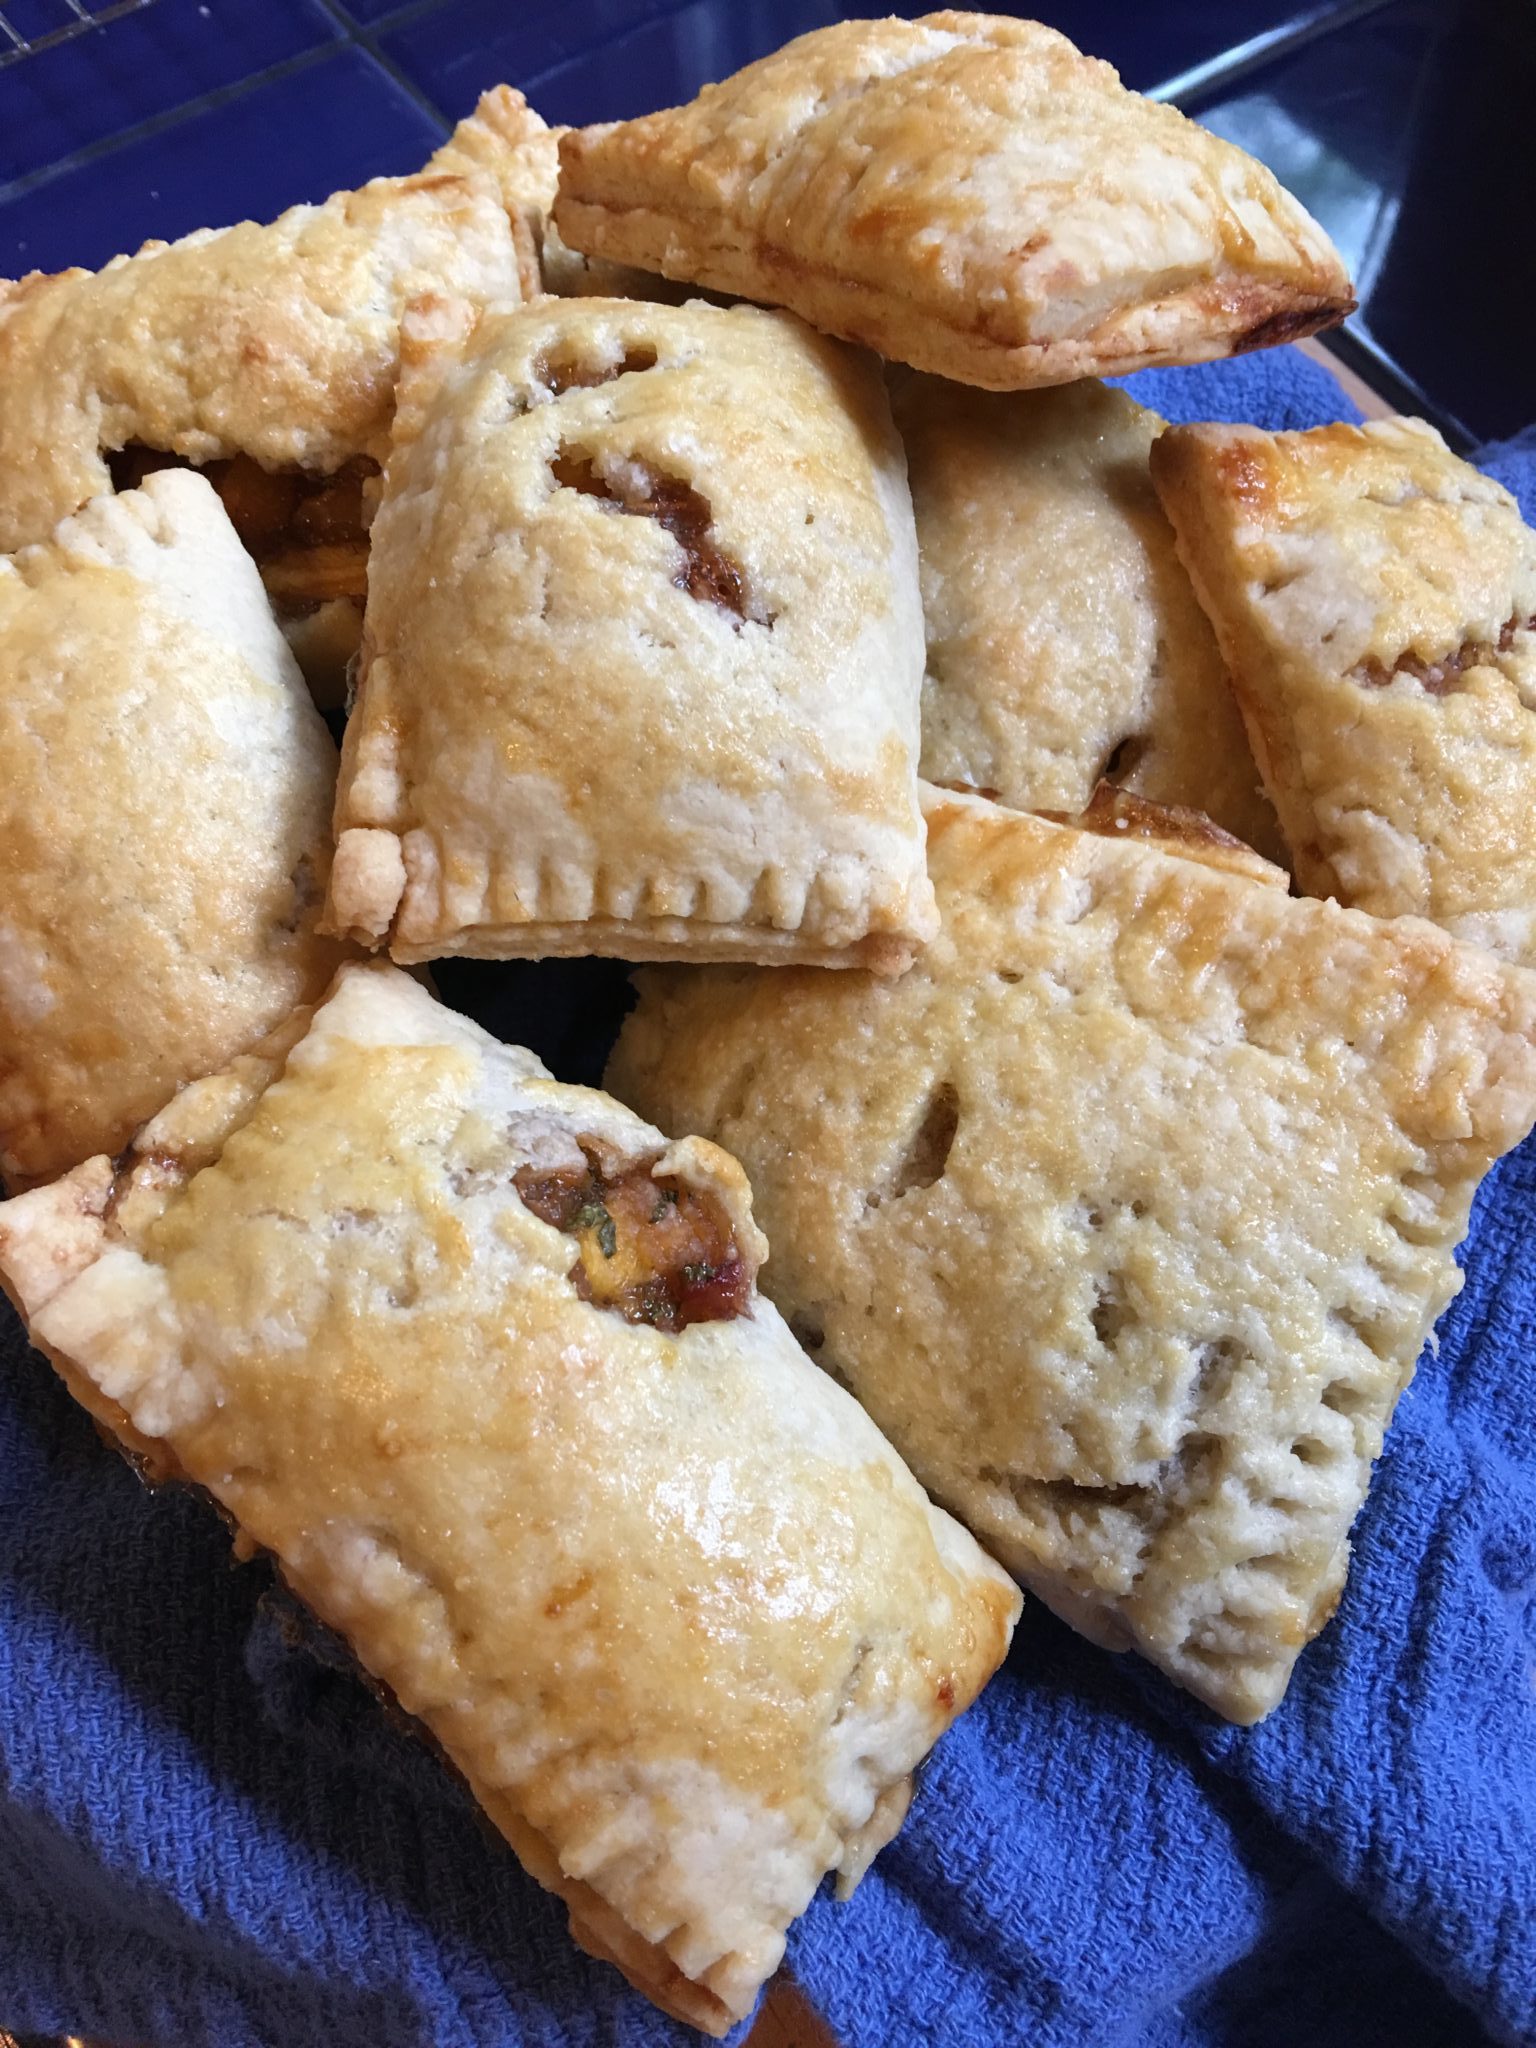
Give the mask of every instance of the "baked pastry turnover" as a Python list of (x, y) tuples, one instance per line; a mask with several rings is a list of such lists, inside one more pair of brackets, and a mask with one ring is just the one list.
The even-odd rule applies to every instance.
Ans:
[(186, 471), (151, 476), (142, 490), (95, 500), (44, 543), (0, 559), (0, 1170), (13, 1188), (117, 1148), (188, 1079), (224, 1065), (325, 986), (340, 955), (314, 932), (327, 878), (336, 754), (274, 621), (258, 577), (208, 482)]
[(1479, 1179), (1536, 1117), (1536, 978), (1415, 919), (1383, 923), (1209, 859), (1184, 829), (1175, 852), (1105, 819), (1108, 837), (951, 797), (930, 809), (930, 853), (943, 932), (904, 980), (737, 971), (648, 973), (609, 1070), (611, 1083), (664, 1127), (707, 1131), (743, 1159), (774, 1251), (764, 1281), (813, 1356), (851, 1387), (930, 1489), (1064, 1618), (1112, 1648), (1134, 1647), (1228, 1718), (1253, 1722), (1279, 1702), (1298, 1652), (1329, 1618), (1345, 1579), (1348, 1538), (1393, 1408), (1435, 1319), (1461, 1284), (1453, 1256)]
[[(300, 623), (299, 641), (335, 686), (336, 641), (355, 650), (366, 577), (366, 528), (392, 414), (401, 313), (409, 301), (427, 290), (510, 303), (538, 289), (537, 255), (524, 219), (508, 213), (488, 173), (384, 179), (287, 212), (272, 224), (199, 231), (171, 245), (153, 242), (93, 273), (77, 269), (0, 286), (0, 550), (35, 542), (98, 493), (135, 486), (152, 469), (176, 460), (206, 468), (283, 615)], [(337, 606), (317, 629), (302, 625), (324, 606)]]
[(1150, 481), (1147, 456), (1164, 423), (1125, 394), (1091, 380), (1053, 391), (995, 395), (906, 371), (891, 377), (894, 412), (906, 445), (917, 526), (927, 638), (921, 772), (934, 782), (980, 789), (1013, 808), (1077, 813), (1102, 779), (1161, 804), (1197, 809), (1269, 857), (1283, 858), (1283, 842), (1259, 778), (1222, 660)]
[(900, 971), (936, 926), (915, 780), (923, 638), (910, 498), (879, 369), (784, 314), (554, 299), (500, 316), (434, 303), (408, 328), (393, 451), (373, 539), (367, 646), (343, 756), (329, 925), (412, 961), (448, 954), (792, 960)]
[(940, 11), (917, 20), (844, 21), (806, 35), (703, 92), (690, 105), (563, 135), (554, 222), (572, 248), (791, 308), (820, 328), (954, 380), (1005, 390), (1222, 356), (1315, 331), (1342, 318), (1354, 304), (1345, 268), (1321, 229), (1261, 165), (1176, 112), (1122, 89), (1115, 72), (1041, 24), (985, 14)]
[(855, 1402), (810, 1366), (752, 1280), (764, 1248), (736, 1162), (697, 1138), (673, 1144), (601, 1093), (555, 1083), (531, 1054), (499, 1044), (390, 967), (348, 968), (283, 1062), (248, 1059), (178, 1097), (117, 1168), (105, 1157), (0, 1209), (0, 1275), (77, 1396), (152, 1471), (205, 1487), (297, 1592), (434, 1736), (532, 1875), (566, 1901), (576, 1937), (669, 2011), (717, 2035), (746, 2013), (825, 1870), (854, 1879), (903, 1818), (912, 1769), (1001, 1660), (1019, 1605), (1015, 1588), (918, 1486)]
[(1522, 964), (1536, 964), (1536, 538), (1503, 488), (1452, 455), (1435, 431), (1419, 421), (1396, 420), (1273, 435), (1245, 425), (1175, 428), (1153, 452), (1153, 471), (1185, 559), (1225, 652), (1257, 756), (1305, 889), (1387, 916), (1417, 912)]

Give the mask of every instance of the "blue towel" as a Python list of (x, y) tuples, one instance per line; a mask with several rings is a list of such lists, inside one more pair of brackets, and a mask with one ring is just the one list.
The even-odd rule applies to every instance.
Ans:
[[(1137, 1662), (1095, 1652), (1032, 1602), (1005, 1671), (935, 1753), (907, 1827), (846, 1907), (820, 1896), (791, 1937), (789, 1966), (848, 2048), (1251, 2048), (1536, 2042), (1536, 1236), (1529, 1228), (1536, 1142), (1489, 1180), (1466, 1252), (1467, 1285), (1402, 1405), (1356, 1535), (1355, 1563), (1338, 1617), (1302, 1659), (1286, 1703), (1256, 1731), (1227, 1729)], [(143, 1492), (8, 1323), (0, 1331), (0, 2024), (161, 2048), (587, 2048), (674, 2048), (691, 2039), (569, 1946), (560, 1908), (525, 1878), (428, 1753), (391, 1724), (331, 1645), (281, 1603), (258, 1568), (233, 1569), (213, 1515), (187, 1497)], [(1324, 372), (1285, 349), (1230, 365), (1144, 375), (1133, 388), (1166, 415), (1305, 425), (1351, 411)], [(535, 974), (484, 968), (449, 991), (536, 1042), (563, 1011)], [(595, 971), (585, 966), (569, 1000), (571, 1064), (590, 1069)], [(1503, 452), (1505, 481), (1536, 480), (1536, 449)]]

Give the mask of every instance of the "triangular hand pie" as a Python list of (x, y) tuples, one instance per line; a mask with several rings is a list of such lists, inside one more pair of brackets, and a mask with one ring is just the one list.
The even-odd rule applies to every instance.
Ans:
[(222, 1065), (319, 992), (335, 968), (338, 948), (314, 935), (328, 872), (336, 750), (305, 692), (257, 577), (213, 491), (203, 478), (175, 470), (148, 478), (144, 489), (94, 501), (44, 543), (0, 560), (0, 1171), (12, 1186), (60, 1173), (95, 1151), (113, 1152), (185, 1082)]
[(555, 226), (573, 248), (793, 309), (815, 325), (922, 369), (991, 388), (1015, 388), (1221, 356), (1307, 333), (1341, 319), (1353, 302), (1346, 270), (1321, 229), (1258, 162), (1170, 109), (1122, 89), (1114, 71), (1041, 24), (979, 13), (940, 12), (915, 20), (846, 21), (813, 32), (702, 92), (690, 105), (563, 135)]
[(738, 1165), (703, 1140), (671, 1144), (607, 1096), (554, 1082), (531, 1054), (498, 1043), (390, 967), (347, 968), (311, 1022), (295, 1018), (287, 1061), (248, 1059), (185, 1092), (117, 1165), (104, 1157), (0, 1209), (0, 1276), (78, 1398), (153, 1473), (203, 1486), (237, 1524), (241, 1549), (272, 1552), (287, 1582), (433, 1736), (532, 1875), (566, 1902), (576, 1937), (669, 2011), (716, 2035), (745, 2014), (826, 1871), (854, 1880), (903, 1819), (915, 1765), (1001, 1662), (1019, 1605), (1016, 1589), (919, 1487), (855, 1402), (809, 1365), (752, 1278), (764, 1250)]
[(956, 797), (930, 809), (930, 853), (943, 932), (902, 981), (738, 971), (647, 973), (608, 1080), (665, 1128), (707, 1131), (744, 1160), (774, 1252), (763, 1280), (812, 1354), (856, 1393), (922, 1479), (1021, 1578), (1079, 1628), (1116, 1648), (1135, 1647), (1225, 1716), (1251, 1722), (1278, 1703), (1299, 1651), (1329, 1618), (1345, 1580), (1349, 1533), (1393, 1409), (1434, 1321), (1461, 1284), (1454, 1257), (1478, 1180), (1536, 1117), (1536, 978), (1415, 919), (1385, 923), (1229, 870), (1223, 848), (1190, 860), (1105, 817), (1102, 837)]
[(483, 320), (436, 302), (410, 327), (385, 494), (374, 530), (364, 663), (344, 749), (329, 924), (409, 961), (449, 954), (796, 960), (899, 971), (935, 927), (917, 792), (922, 630), (910, 496), (878, 366), (784, 316), (754, 309), (552, 300)]
[(1536, 538), (1503, 488), (1454, 456), (1423, 422), (1397, 420), (1273, 435), (1247, 425), (1174, 428), (1153, 449), (1153, 472), (1185, 560), (1219, 638), (1302, 887), (1386, 917), (1417, 912), (1524, 965), (1536, 964)]
[(1124, 394), (1091, 380), (1053, 391), (995, 395), (902, 370), (891, 375), (894, 413), (907, 450), (920, 553), (927, 640), (921, 772), (932, 781), (981, 789), (1012, 808), (1073, 812), (1083, 809), (1101, 778), (1158, 803), (1196, 809), (1271, 858), (1284, 857), (1278, 825), (1266, 800), (1220, 654), (1151, 485), (1147, 457), (1163, 423)]

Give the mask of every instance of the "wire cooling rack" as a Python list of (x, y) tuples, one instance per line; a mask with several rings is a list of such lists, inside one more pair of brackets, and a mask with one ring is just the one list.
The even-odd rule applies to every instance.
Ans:
[(156, 0), (100, 0), (100, 4), (86, 4), (86, 0), (27, 0), (28, 33), (14, 24), (0, 5), (0, 70), (121, 17), (154, 5)]

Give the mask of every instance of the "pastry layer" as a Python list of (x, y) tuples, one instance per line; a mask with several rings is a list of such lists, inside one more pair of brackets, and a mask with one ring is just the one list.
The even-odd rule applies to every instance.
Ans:
[(365, 658), (343, 758), (329, 924), (410, 960), (457, 952), (510, 956), (587, 951), (641, 957), (802, 959), (899, 971), (935, 927), (916, 786), (922, 634), (911, 504), (878, 368), (783, 314), (554, 298), (482, 320), (438, 302), (409, 323), (393, 454), (374, 531)]
[[(855, 1402), (811, 1367), (751, 1279), (764, 1250), (740, 1167), (704, 1140), (671, 1143), (605, 1095), (553, 1082), (530, 1053), (498, 1044), (394, 968), (347, 968), (283, 1061), (251, 1061), (184, 1092), (116, 1170), (104, 1157), (0, 1209), (0, 1274), (76, 1393), (129, 1446), (208, 1490), (369, 1670), (424, 1722), (533, 1875), (567, 1901), (575, 1934), (668, 2010), (716, 2034), (744, 2015), (827, 1869), (856, 1873), (900, 1821), (909, 1772), (1001, 1660), (1019, 1605), (1015, 1588), (918, 1486)], [(675, 1334), (600, 1300), (608, 1265), (669, 1259), (670, 1233), (703, 1217), (741, 1280)], [(567, 1176), (591, 1198), (572, 1215), (551, 1206), (550, 1187)]]
[(1147, 457), (1163, 423), (1124, 394), (1091, 380), (1049, 392), (994, 394), (902, 371), (892, 377), (893, 408), (906, 446), (918, 533), (927, 637), (921, 772), (933, 782), (972, 786), (1013, 808), (1076, 813), (1102, 778), (1160, 804), (1199, 810), (1273, 860), (1285, 854), (1218, 650), (1151, 484)]
[(1174, 428), (1153, 451), (1153, 472), (1185, 560), (1226, 655), (1250, 736), (1304, 888), (1384, 916), (1420, 914), (1523, 965), (1536, 964), (1536, 538), (1503, 488), (1451, 454), (1435, 431), (1418, 421), (1396, 420), (1275, 435), (1245, 425)]
[(107, 454), (136, 443), (199, 464), (245, 454), (269, 470), (292, 468), (328, 475), (360, 455), (378, 458), (386, 451), (404, 306), (424, 291), (455, 292), (477, 302), (516, 302), (537, 277), (536, 257), (523, 222), (509, 215), (485, 176), (424, 175), (383, 180), (286, 212), (276, 222), (199, 231), (173, 244), (151, 243), (94, 273), (77, 269), (0, 285), (0, 550), (38, 541), (87, 500), (112, 488)]
[(186, 1081), (226, 1064), (326, 985), (340, 950), (314, 932), (327, 884), (336, 755), (275, 623), (256, 571), (207, 481), (183, 470), (152, 475), (141, 490), (95, 500), (44, 543), (0, 559), (0, 1170), (12, 1187), (59, 1173), (97, 1151), (113, 1152)]
[(1330, 1616), (1344, 1582), (1349, 1536), (1392, 1410), (1434, 1322), (1461, 1283), (1454, 1258), (1478, 1180), (1536, 1116), (1536, 979), (1415, 919), (1384, 923), (1170, 850), (1133, 832), (1085, 833), (964, 798), (934, 798), (929, 853), (943, 918), (941, 935), (902, 981), (745, 971), (647, 973), (610, 1067), (610, 1083), (664, 1127), (706, 1131), (744, 1160), (774, 1252), (763, 1281), (812, 1355), (855, 1392), (923, 1480), (1028, 1585), (1095, 1640), (1139, 1650), (1225, 1716), (1252, 1722), (1278, 1703), (1298, 1653)]
[(915, 20), (845, 21), (811, 33), (704, 91), (687, 106), (563, 134), (554, 222), (565, 243), (588, 253), (790, 308), (822, 329), (956, 381), (1008, 389), (1217, 357), (1305, 334), (1339, 320), (1354, 304), (1345, 268), (1320, 228), (1260, 164), (1170, 109), (1122, 89), (1114, 71), (1041, 24), (985, 14), (943, 11)]

